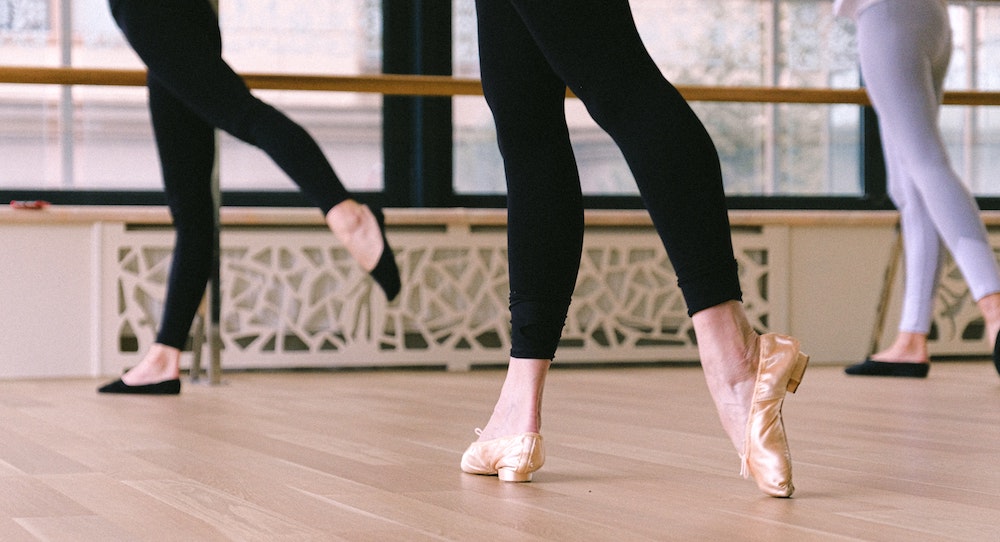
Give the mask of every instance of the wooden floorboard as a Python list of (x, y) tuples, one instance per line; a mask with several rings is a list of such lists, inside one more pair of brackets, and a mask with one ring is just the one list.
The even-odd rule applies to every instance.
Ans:
[(134, 541), (599, 540), (1000, 540), (1000, 378), (989, 362), (939, 362), (926, 380), (850, 378), (835, 366), (811, 366), (798, 393), (785, 400), (785, 420), (794, 461), (795, 497), (787, 500), (767, 498), (739, 475), (738, 459), (717, 421), (699, 367), (555, 368), (546, 385), (544, 429), (549, 459), (530, 484), (503, 484), (494, 477), (465, 476), (458, 468), (461, 453), (489, 412), (503, 376), (501, 372), (380, 371), (227, 373), (221, 386), (186, 383), (179, 397), (106, 396), (95, 393), (98, 379), (0, 381), (0, 541)]

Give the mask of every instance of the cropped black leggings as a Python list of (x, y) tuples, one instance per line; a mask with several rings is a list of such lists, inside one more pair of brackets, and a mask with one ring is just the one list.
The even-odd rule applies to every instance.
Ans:
[(213, 228), (213, 207), (210, 183), (215, 151), (214, 127), (219, 128), (246, 142), (262, 149), (303, 191), (325, 215), (334, 206), (350, 197), (313, 138), (300, 126), (272, 107), (252, 96), (242, 79), (224, 62), (218, 19), (206, 0), (110, 0), (112, 15), (132, 47), (148, 68), (149, 105), (161, 166), (166, 195), (176, 231), (176, 239), (163, 316), (156, 342), (178, 348), (183, 347), (210, 276)]
[(581, 259), (584, 226), (581, 185), (567, 130), (564, 106), (566, 86), (582, 100), (591, 116), (616, 141), (634, 176), (642, 198), (674, 268), (690, 314), (742, 296), (732, 245), (718, 154), (706, 129), (675, 88), (666, 81), (642, 44), (627, 0), (477, 0), (481, 73), (486, 99), (493, 113), (506, 172), (508, 195), (508, 236), (513, 358), (553, 359), (572, 296)]

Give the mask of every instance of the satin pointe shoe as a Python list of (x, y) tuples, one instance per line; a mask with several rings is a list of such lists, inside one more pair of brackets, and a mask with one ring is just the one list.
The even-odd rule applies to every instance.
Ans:
[(809, 357), (800, 352), (799, 342), (791, 337), (774, 334), (767, 334), (760, 337), (758, 366), (747, 425), (742, 461), (741, 475), (745, 478), (752, 477), (763, 492), (774, 497), (790, 497), (793, 492), (791, 459), (782, 420), (782, 406), (786, 392), (795, 392), (807, 367)]
[[(500, 480), (508, 482), (531, 482), (532, 474), (543, 465), (545, 458), (542, 435), (529, 432), (471, 444), (462, 456), (461, 469), (466, 473), (482, 475), (497, 475)], [(478, 428), (477, 435), (481, 432)]]
[(861, 363), (849, 366), (845, 368), (845, 373), (849, 375), (880, 376), (923, 378), (927, 377), (929, 370), (929, 363), (891, 362), (881, 362), (867, 358)]
[(165, 395), (176, 395), (180, 393), (181, 383), (179, 379), (172, 379), (150, 384), (130, 386), (119, 379), (103, 386), (98, 389), (98, 393), (119, 394)]
[(383, 290), (388, 300), (391, 301), (398, 295), (401, 289), (401, 285), (400, 274), (396, 263), (394, 254), (389, 244), (385, 234), (385, 220), (383, 212), (380, 208), (375, 207), (370, 209), (376, 219), (381, 235), (383, 243), (383, 250), (379, 259), (376, 265), (369, 273), (375, 281)]

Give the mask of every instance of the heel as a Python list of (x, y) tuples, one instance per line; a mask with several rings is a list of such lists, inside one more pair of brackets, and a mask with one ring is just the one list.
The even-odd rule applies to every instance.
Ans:
[(383, 251), (375, 267), (368, 273), (382, 289), (390, 302), (394, 300), (401, 290), (401, 282), (400, 273), (395, 260), (395, 256), (388, 242), (385, 232), (385, 219), (383, 211), (378, 207), (369, 207), (375, 218), (381, 234), (383, 245)]
[(497, 472), (498, 477), (501, 481), (508, 482), (530, 482), (532, 478), (532, 472), (519, 473), (515, 468), (500, 468)]
[(536, 471), (544, 464), (545, 458), (544, 446), (542, 436), (537, 433), (522, 433), (485, 441), (472, 443), (463, 455), (461, 465), (462, 472), (481, 475), (495, 475), (503, 482), (529, 482), (532, 478), (532, 473)]
[(786, 388), (788, 392), (795, 393), (802, 379), (808, 364), (809, 356), (800, 352), (798, 354)]

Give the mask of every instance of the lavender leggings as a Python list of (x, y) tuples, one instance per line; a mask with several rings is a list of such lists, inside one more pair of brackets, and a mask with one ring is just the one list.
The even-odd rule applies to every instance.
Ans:
[(884, 0), (861, 11), (857, 18), (857, 26), (861, 68), (868, 92), (878, 115), (888, 171), (889, 193), (900, 213), (904, 244), (906, 280), (900, 331), (923, 333), (929, 332), (940, 257), (940, 244), (942, 240), (964, 275), (975, 300), (1000, 291), (1000, 273), (975, 201), (951, 167), (938, 125), (943, 83), (952, 50), (951, 34), (947, 10), (938, 0)]

